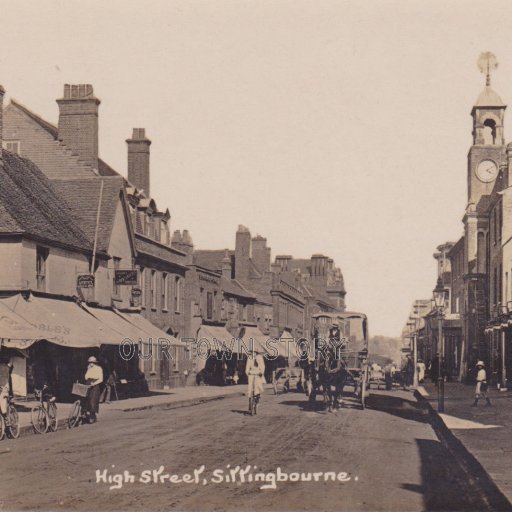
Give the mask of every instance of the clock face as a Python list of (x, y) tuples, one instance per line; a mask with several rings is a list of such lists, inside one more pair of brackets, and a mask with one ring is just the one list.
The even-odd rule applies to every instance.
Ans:
[(497, 178), (498, 174), (498, 166), (494, 161), (490, 160), (482, 160), (478, 165), (476, 169), (476, 175), (479, 180), (483, 182), (489, 182), (493, 181)]

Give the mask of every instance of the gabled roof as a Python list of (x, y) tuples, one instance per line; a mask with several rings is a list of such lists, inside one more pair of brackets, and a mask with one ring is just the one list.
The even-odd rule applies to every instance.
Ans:
[(51, 182), (37, 166), (29, 160), (7, 151), (3, 150), (3, 165), (0, 169), (0, 232), (5, 234), (16, 233), (28, 235), (35, 238), (52, 242), (82, 251), (91, 251), (92, 246), (86, 234), (74, 220), (71, 211), (64, 202)]
[(97, 250), (107, 252), (110, 242), (110, 238), (121, 191), (124, 185), (124, 179), (120, 176), (111, 177), (64, 180), (51, 180), (54, 186), (70, 207), (74, 219), (82, 228), (92, 243), (94, 239), (101, 184), (103, 181), (103, 188), (98, 231), (98, 239)]
[[(15, 106), (47, 132), (58, 142), (58, 128), (30, 110), (26, 107), (11, 98), (11, 104)], [(122, 176), (110, 166), (102, 160), (98, 158), (98, 171), (101, 176)], [(89, 167), (84, 162), (83, 166)], [(62, 144), (62, 145), (65, 149), (66, 145)]]

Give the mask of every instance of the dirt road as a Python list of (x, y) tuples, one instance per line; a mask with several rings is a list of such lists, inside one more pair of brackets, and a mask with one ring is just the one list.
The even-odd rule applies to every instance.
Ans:
[[(364, 412), (351, 403), (336, 415), (309, 407), (304, 396), (294, 393), (276, 396), (266, 393), (256, 418), (246, 415), (246, 397), (236, 397), (180, 409), (121, 412), (102, 419), (96, 424), (39, 436), (28, 436), (0, 443), (0, 510), (40, 509), (63, 510), (203, 510), (456, 510), (483, 509), (483, 504), (466, 486), (458, 467), (439, 442), (410, 393), (370, 396), (369, 407)], [(124, 482), (108, 482), (108, 478), (126, 471), (128, 475)], [(268, 482), (247, 482), (258, 473), (265, 473)], [(229, 471), (238, 467), (245, 472), (244, 482), (239, 472), (228, 482)], [(265, 485), (272, 487), (279, 467), (279, 481), (275, 482), (275, 489), (260, 489)], [(185, 483), (185, 473), (190, 474), (191, 483)], [(155, 484), (151, 470), (157, 471)]]

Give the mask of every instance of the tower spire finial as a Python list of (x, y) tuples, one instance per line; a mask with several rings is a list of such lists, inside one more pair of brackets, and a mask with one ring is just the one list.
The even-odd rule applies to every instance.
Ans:
[(478, 67), (481, 73), (486, 73), (486, 86), (491, 86), (491, 72), (498, 68), (498, 63), (495, 55), (491, 52), (485, 52), (481, 53), (477, 62)]

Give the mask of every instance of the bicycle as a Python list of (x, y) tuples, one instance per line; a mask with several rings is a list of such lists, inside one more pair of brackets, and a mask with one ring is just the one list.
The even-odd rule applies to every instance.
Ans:
[(256, 415), (257, 413), (257, 409), (259, 401), (259, 395), (255, 395), (256, 381), (256, 375), (253, 375), (252, 383), (251, 388), (249, 395), (249, 412), (251, 416)]
[(67, 420), (67, 428), (69, 429), (73, 428), (77, 426), (81, 423), (90, 422), (90, 418), (87, 414), (84, 407), (84, 400), (86, 399), (90, 386), (76, 382), (77, 383), (73, 383), (72, 394), (82, 397), (75, 401), (69, 414)]
[(54, 432), (57, 430), (58, 426), (56, 398), (48, 393), (49, 387), (45, 384), (41, 390), (35, 390), (36, 397), (39, 401), (39, 405), (32, 408), (31, 413), (31, 422), (35, 433), (43, 434), (49, 431)]
[(14, 401), (11, 397), (8, 400), (8, 409), (6, 415), (0, 414), (0, 440), (3, 440), (6, 435), (11, 438), (15, 439), (19, 437), (20, 434), (19, 419), (17, 411), (14, 405)]

